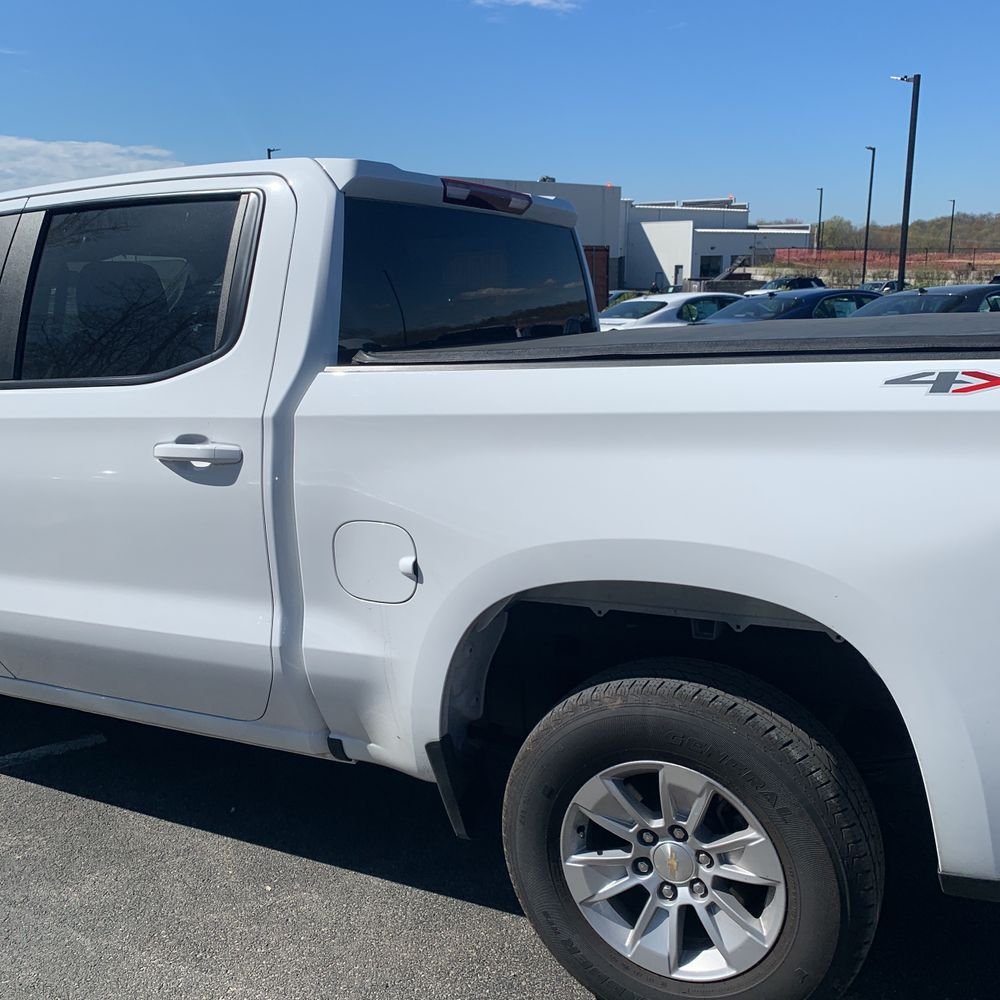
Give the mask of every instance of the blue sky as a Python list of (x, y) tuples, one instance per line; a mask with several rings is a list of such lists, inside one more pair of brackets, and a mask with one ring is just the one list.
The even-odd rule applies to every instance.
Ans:
[(817, 186), (825, 187), (824, 212), (863, 221), (869, 161), (865, 145), (878, 146), (873, 219), (891, 223), (899, 215), (911, 87), (888, 79), (892, 74), (923, 74), (912, 217), (948, 214), (952, 197), (961, 211), (996, 211), (1000, 131), (995, 125), (994, 45), (978, 45), (970, 22), (927, 0), (793, 4), (716, 0), (695, 7), (652, 0), (291, 0), (278, 3), (174, 0), (169, 5), (115, 0), (5, 4), (0, 39), (0, 187), (153, 164), (257, 158), (271, 144), (287, 155), (358, 155), (428, 172), (620, 184), (626, 196), (642, 199), (733, 195), (750, 201), (752, 218), (816, 217)]

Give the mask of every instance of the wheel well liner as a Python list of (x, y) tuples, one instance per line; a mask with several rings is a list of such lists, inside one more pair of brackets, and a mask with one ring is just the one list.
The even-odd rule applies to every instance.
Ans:
[(480, 769), (482, 754), (498, 750), (502, 768), (507, 765), (534, 724), (581, 683), (611, 668), (653, 656), (677, 655), (721, 662), (765, 681), (800, 703), (836, 734), (859, 767), (865, 760), (908, 759), (914, 755), (909, 735), (895, 701), (869, 662), (836, 631), (796, 610), (740, 594), (672, 584), (619, 581), (582, 581), (526, 590), (494, 603), (470, 625), (452, 656), (441, 706), (441, 731), (451, 747), (447, 768), (451, 789), (468, 788), (475, 795), (483, 789), (460, 772), (465, 768)]

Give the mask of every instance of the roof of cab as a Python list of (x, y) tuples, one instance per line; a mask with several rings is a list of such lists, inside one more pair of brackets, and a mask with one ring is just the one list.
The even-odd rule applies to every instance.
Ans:
[[(388, 163), (360, 159), (310, 158), (302, 157), (186, 166), (100, 177), (80, 178), (45, 185), (0, 192), (0, 211), (6, 203), (28, 198), (130, 184), (222, 176), (273, 174), (284, 177), (294, 184), (295, 177), (314, 172), (318, 166), (337, 188), (350, 196), (428, 204), (443, 205), (442, 177), (402, 170)], [(569, 203), (560, 198), (533, 195), (531, 207), (520, 217), (535, 221), (543, 221), (569, 227), (575, 225), (576, 213)], [(464, 211), (488, 211), (483, 209), (446, 205)]]

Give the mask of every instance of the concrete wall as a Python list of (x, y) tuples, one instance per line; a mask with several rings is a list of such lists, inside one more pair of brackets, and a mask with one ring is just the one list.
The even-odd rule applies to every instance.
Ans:
[(666, 284), (672, 283), (676, 266), (683, 268), (683, 279), (691, 277), (691, 251), (694, 235), (694, 223), (690, 221), (634, 222), (629, 226), (625, 272), (626, 286), (630, 288), (647, 289), (651, 286), (658, 271), (663, 273)]

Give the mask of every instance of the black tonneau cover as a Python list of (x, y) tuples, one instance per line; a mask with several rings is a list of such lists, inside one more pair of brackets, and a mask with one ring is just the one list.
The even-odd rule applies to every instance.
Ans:
[(772, 320), (752, 323), (714, 324), (636, 329), (459, 347), (388, 352), (359, 352), (352, 358), (352, 364), (377, 365), (507, 364), (628, 359), (684, 359), (733, 357), (784, 360), (818, 360), (822, 357), (886, 358), (924, 354), (963, 357), (1000, 357), (1000, 313), (970, 313), (835, 319)]

